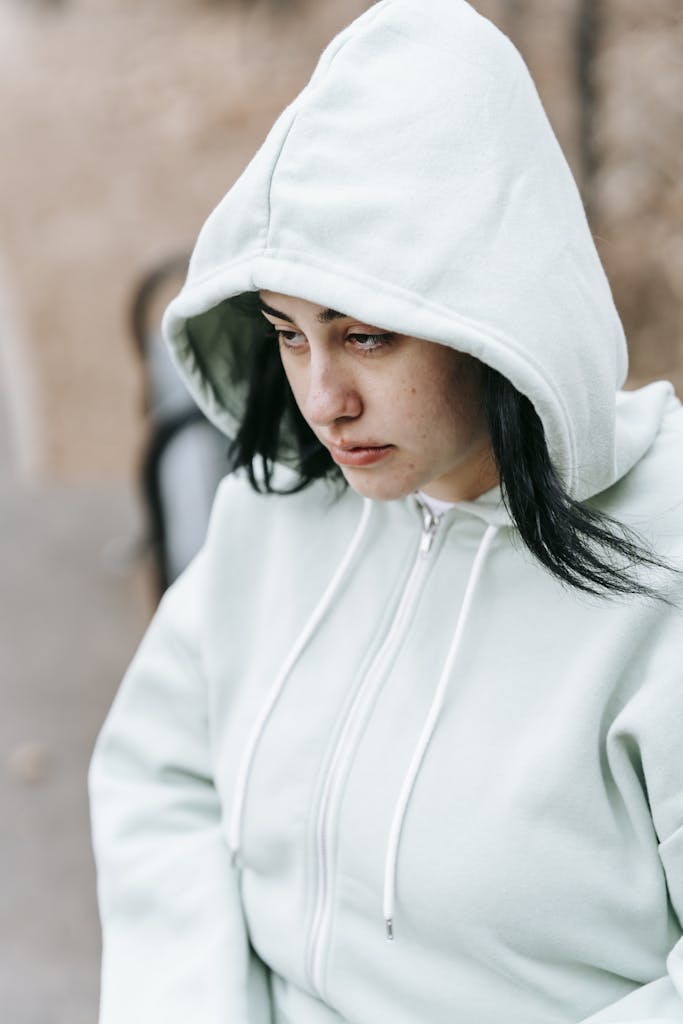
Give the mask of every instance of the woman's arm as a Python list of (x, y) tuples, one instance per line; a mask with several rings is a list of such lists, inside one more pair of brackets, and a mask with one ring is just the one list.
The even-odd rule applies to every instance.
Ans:
[(683, 977), (683, 940), (676, 945), (669, 958), (669, 974), (637, 989), (624, 998), (582, 1021), (581, 1024), (681, 1024), (683, 1020), (683, 994), (679, 990)]
[(683, 686), (680, 639), (683, 634), (683, 614), (671, 611), (669, 630), (656, 637), (648, 680), (631, 699), (613, 724), (607, 743), (607, 755), (611, 770), (621, 780), (621, 792), (626, 802), (631, 788), (643, 791), (656, 838), (669, 902), (672, 948), (666, 960), (667, 974), (637, 988), (627, 996), (585, 1019), (581, 1024), (683, 1024), (683, 943), (681, 923), (683, 919)]
[(167, 593), (133, 661), (97, 742), (89, 774), (94, 846), (98, 872), (98, 893), (103, 933), (103, 956), (100, 1024), (188, 1024), (191, 1020), (207, 1024), (262, 1024), (270, 1019), (267, 970), (250, 949), (237, 882), (220, 826), (220, 806), (211, 775), (206, 690), (198, 644), (202, 560), (202, 555)]
[[(683, 939), (679, 939), (667, 958), (667, 974), (636, 989), (625, 997), (583, 1020), (580, 1024), (683, 1024)], [(666, 870), (669, 889), (674, 901), (683, 889), (683, 828), (661, 845)]]

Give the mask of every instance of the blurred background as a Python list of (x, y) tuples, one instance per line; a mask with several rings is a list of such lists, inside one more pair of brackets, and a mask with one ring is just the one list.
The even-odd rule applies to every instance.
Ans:
[[(239, 174), (281, 109), (307, 81), (319, 52), (334, 33), (371, 3), (345, 0), (0, 0), (0, 654), (0, 1015), (9, 1024), (95, 1024), (99, 943), (84, 775), (97, 730), (163, 587), (198, 543), (225, 447), (197, 417), (171, 379), (158, 340), (158, 320), (166, 301), (180, 285), (187, 252), (208, 212)], [(593, 230), (625, 324), (631, 355), (631, 385), (666, 376), (683, 392), (683, 10), (678, 0), (477, 0), (473, 4), (510, 34), (530, 65), (549, 115), (583, 191)]]

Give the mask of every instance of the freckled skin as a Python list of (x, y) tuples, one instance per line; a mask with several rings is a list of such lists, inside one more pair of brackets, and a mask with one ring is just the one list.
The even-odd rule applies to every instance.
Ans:
[(368, 466), (340, 466), (349, 484), (360, 494), (380, 500), (396, 499), (419, 489), (436, 498), (453, 501), (472, 500), (496, 484), (498, 479), (480, 399), (480, 365), (474, 358), (443, 345), (405, 335), (394, 334), (369, 346), (367, 336), (385, 334), (381, 329), (347, 316), (322, 324), (317, 318), (324, 308), (298, 298), (262, 291), (261, 300), (290, 319), (263, 314), (279, 333), (281, 354), (285, 372), (302, 415), (322, 444), (393, 446), (387, 456)]

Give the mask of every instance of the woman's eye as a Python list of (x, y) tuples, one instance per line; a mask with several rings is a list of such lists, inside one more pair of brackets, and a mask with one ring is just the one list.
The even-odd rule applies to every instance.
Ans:
[(299, 332), (281, 329), (273, 329), (278, 343), (288, 348), (297, 348), (301, 346), (305, 340), (302, 334)]
[(355, 333), (347, 335), (347, 339), (356, 343), (364, 351), (376, 349), (391, 342), (392, 334), (388, 333), (367, 334)]

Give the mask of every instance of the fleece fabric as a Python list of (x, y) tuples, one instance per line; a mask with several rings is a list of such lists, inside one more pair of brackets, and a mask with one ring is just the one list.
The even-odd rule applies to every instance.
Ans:
[[(670, 601), (589, 599), (561, 586), (523, 548), (495, 490), (446, 511), (434, 528), (415, 497), (375, 503), (321, 483), (289, 496), (258, 495), (236, 474), (222, 484), (202, 553), (165, 597), (122, 685), (95, 749), (90, 778), (103, 938), (101, 1024), (454, 1024), (670, 1024), (683, 1022), (683, 587), (672, 571), (649, 578)], [(183, 290), (166, 311), (164, 328), (177, 365), (203, 410), (231, 438), (242, 417), (250, 361), (268, 339), (253, 300), (259, 288), (301, 297), (385, 329), (453, 346), (495, 367), (531, 399), (543, 423), (553, 459), (571, 493), (638, 529), (663, 559), (683, 566), (683, 412), (667, 382), (625, 393), (626, 351), (622, 328), (573, 181), (523, 63), (511, 43), (463, 0), (381, 0), (331, 42), (305, 90), (279, 118), (255, 158), (203, 226)], [(286, 474), (294, 449), (285, 429), (277, 456)]]

